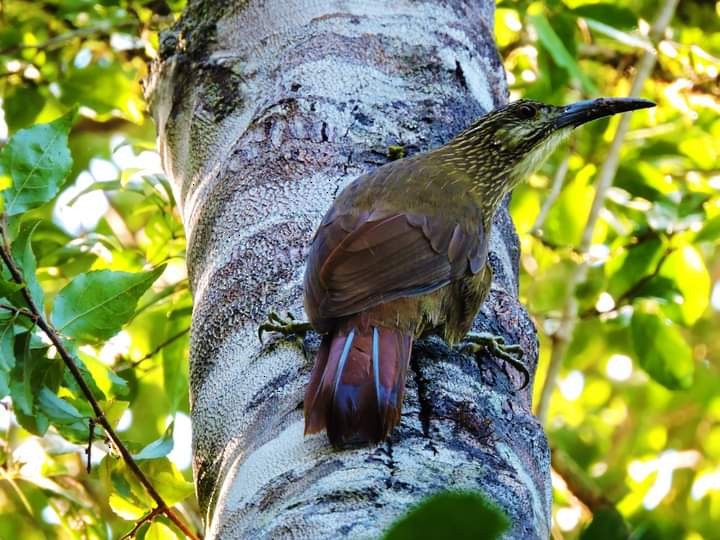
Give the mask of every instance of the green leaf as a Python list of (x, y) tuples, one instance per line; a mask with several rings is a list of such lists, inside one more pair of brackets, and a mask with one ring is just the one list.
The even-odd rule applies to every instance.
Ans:
[(67, 401), (59, 397), (49, 389), (45, 387), (40, 390), (37, 399), (38, 409), (49, 419), (52, 424), (56, 426), (62, 435), (75, 442), (86, 441), (89, 435), (88, 416), (84, 416), (77, 408)]
[(169, 527), (158, 521), (155, 521), (150, 524), (145, 534), (145, 540), (175, 540), (178, 538), (176, 534)]
[(188, 482), (174, 464), (171, 463), (168, 459), (163, 457), (158, 459), (150, 460), (141, 462), (141, 467), (168, 505), (173, 505), (185, 499), (194, 493), (194, 487), (192, 482)]
[(580, 242), (583, 230), (591, 207), (594, 190), (592, 179), (596, 169), (593, 165), (587, 165), (578, 171), (574, 176), (563, 188), (560, 196), (550, 210), (543, 228), (549, 240), (560, 245), (574, 245)]
[(558, 65), (562, 67), (573, 77), (580, 82), (585, 92), (592, 94), (597, 93), (597, 89), (577, 63), (564, 44), (552, 27), (545, 16), (541, 14), (530, 15), (529, 18), (536, 30), (540, 42)]
[[(10, 373), (0, 368), (0, 399), (4, 398), (10, 394)], [(0, 449), (0, 459), (2, 459), (2, 454)]]
[(612, 3), (598, 2), (600, 3), (587, 4), (581, 5), (572, 9), (571, 12), (575, 16), (592, 19), (613, 27), (627, 29), (637, 26), (638, 18), (633, 11), (628, 8)]
[(590, 18), (586, 18), (585, 21), (588, 27), (613, 39), (625, 45), (647, 51), (651, 52), (654, 51), (653, 45), (645, 38), (636, 35), (631, 33), (621, 31), (612, 26)]
[(629, 538), (629, 529), (622, 515), (614, 507), (605, 507), (594, 511), (592, 521), (588, 527), (583, 530), (580, 536), (580, 540), (625, 540)]
[(30, 125), (34, 120), (42, 109), (45, 103), (45, 99), (36, 85), (24, 85), (16, 88), (5, 96), (3, 100), (3, 106), (5, 113), (5, 120), (9, 129), (13, 132)]
[(499, 537), (510, 526), (506, 514), (480, 492), (447, 491), (432, 496), (426, 499), (393, 524), (384, 537), (385, 540), (433, 540), (441, 538), (451, 538), (455, 540), (491, 540)]
[(0, 296), (5, 298), (9, 297), (13, 295), (24, 287), (24, 286), (13, 281), (7, 280), (0, 277)]
[(631, 246), (624, 251), (610, 259), (606, 265), (606, 272), (609, 276), (609, 292), (615, 299), (629, 292), (636, 284), (654, 271), (662, 257), (665, 247), (663, 241), (657, 237), (653, 237)]
[(691, 349), (673, 323), (664, 317), (653, 312), (636, 309), (632, 317), (631, 330), (635, 354), (640, 364), (651, 377), (659, 383), (671, 390), (686, 389), (692, 384), (694, 372), (694, 366)]
[(709, 305), (711, 292), (711, 278), (702, 256), (694, 247), (687, 245), (672, 252), (663, 263), (659, 275), (672, 280), (681, 297), (677, 303), (668, 305), (668, 315), (672, 315), (676, 311), (675, 319), (689, 326), (694, 324), (703, 314)]
[(110, 113), (120, 112), (124, 118), (136, 123), (142, 123), (143, 104), (135, 72), (131, 70), (126, 70), (118, 63), (95, 64), (82, 68), (70, 70), (62, 82), (61, 89), (61, 99), (66, 105), (80, 104), (91, 108), (103, 117), (109, 117)]
[(4, 371), (9, 372), (15, 365), (14, 342), (15, 333), (14, 332), (15, 316), (6, 312), (4, 313), (0, 312), (0, 371)]
[(62, 376), (63, 364), (56, 360), (51, 360), (46, 357), (47, 347), (34, 348), (32, 332), (24, 332), (16, 336), (14, 347), (16, 365), (11, 372), (10, 387), (10, 392), (13, 402), (14, 412), (21, 426), (30, 432), (40, 436), (46, 432), (49, 425), (49, 420), (45, 414), (37, 410), (35, 397), (43, 386), (57, 389)]
[(113, 512), (123, 519), (128, 520), (134, 520), (139, 519), (147, 513), (147, 510), (144, 504), (139, 504), (136, 500), (123, 497), (117, 493), (111, 493), (108, 501), (109, 505)]
[(164, 457), (172, 451), (173, 445), (173, 435), (174, 423), (171, 423), (166, 430), (163, 436), (144, 447), (140, 452), (133, 456), (136, 461), (155, 459), (162, 457)]
[(138, 300), (143, 294), (164, 271), (164, 265), (148, 272), (132, 273), (103, 270), (80, 274), (57, 294), (50, 319), (60, 332), (72, 338), (91, 342), (109, 338), (116, 334), (133, 316)]
[[(187, 336), (183, 336), (165, 347), (161, 352), (161, 362), (163, 374), (163, 387), (170, 403), (170, 412), (173, 413), (177, 411), (180, 404), (188, 396), (187, 355), (186, 349), (188, 340)], [(170, 326), (172, 332), (181, 325), (175, 324)], [(189, 324), (189, 322), (181, 321), (182, 325)]]
[(13, 185), (4, 191), (6, 213), (10, 216), (19, 214), (48, 202), (56, 195), (64, 182), (72, 166), (72, 160), (68, 146), (68, 134), (75, 115), (74, 110), (48, 124), (39, 124), (27, 129), (21, 130), (11, 138), (0, 154), (0, 176), (6, 175), (11, 177)]
[(696, 235), (694, 241), (695, 243), (708, 242), (716, 242), (720, 237), (720, 215), (719, 215), (707, 221)]
[(11, 253), (14, 261), (20, 270), (24, 281), (30, 291), (30, 295), (36, 304), (37, 308), (42, 310), (44, 305), (44, 292), (37, 279), (36, 272), (37, 268), (36, 261), (31, 242), (34, 233), (40, 222), (35, 222), (23, 226), (18, 236), (12, 244), (11, 249)]
[[(73, 341), (67, 339), (61, 338), (65, 348), (73, 358), (75, 363), (83, 378), (96, 400), (105, 400), (107, 397), (105, 393), (99, 386), (96, 380), (97, 372), (93, 372), (86, 366), (85, 361), (87, 355), (82, 354)], [(69, 370), (64, 371), (64, 385), (74, 394), (78, 396), (85, 396), (75, 378)]]
[(126, 397), (129, 392), (127, 381), (118, 375), (105, 364), (96, 358), (83, 352), (78, 351), (77, 355), (84, 366), (85, 379), (91, 379), (97, 387), (98, 392), (105, 396), (98, 399), (103, 399), (119, 397)]

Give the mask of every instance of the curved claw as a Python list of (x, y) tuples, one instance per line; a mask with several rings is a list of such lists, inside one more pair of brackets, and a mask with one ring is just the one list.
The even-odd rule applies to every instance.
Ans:
[(509, 364), (523, 375), (523, 382), (519, 389), (521, 390), (527, 387), (530, 381), (530, 374), (527, 368), (522, 361), (523, 351), (519, 344), (506, 344), (503, 337), (488, 333), (469, 333), (463, 341), (459, 344), (460, 350), (468, 350), (476, 354), (481, 348), (488, 348), (497, 356)]
[(267, 332), (279, 333), (286, 337), (291, 336), (296, 336), (303, 338), (308, 331), (312, 328), (311, 324), (307, 322), (298, 321), (292, 314), (288, 313), (287, 318), (283, 318), (274, 311), (270, 311), (267, 315), (266, 321), (258, 326), (258, 339), (263, 344), (263, 335)]

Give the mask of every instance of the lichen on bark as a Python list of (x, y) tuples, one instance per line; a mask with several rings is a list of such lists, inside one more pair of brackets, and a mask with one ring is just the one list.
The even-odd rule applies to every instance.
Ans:
[[(516, 390), (521, 380), (490, 356), (477, 360), (451, 352), (439, 338), (422, 339), (414, 348), (401, 424), (384, 445), (341, 452), (331, 450), (324, 435), (303, 438), (302, 397), (312, 364), (295, 344), (280, 341), (263, 348), (256, 337), (256, 327), (270, 309), (302, 314), (301, 278), (310, 237), (337, 190), (355, 177), (386, 162), (389, 147), (402, 146), (407, 156), (443, 144), (484, 112), (507, 101), (506, 83), (492, 36), (494, 3), (489, 0), (393, 1), (236, 0), (231, 2), (190, 1), (182, 20), (161, 38), (160, 53), (147, 87), (165, 168), (176, 189), (188, 237), (188, 267), (194, 299), (190, 373), (195, 480), (209, 538), (375, 537), (412, 504), (437, 490), (462, 487), (481, 490), (507, 510), (512, 520), (511, 538), (544, 538), (548, 536), (551, 504), (548, 448), (541, 428), (530, 411), (530, 389)], [(496, 277), (475, 327), (504, 335), (508, 342), (521, 343), (533, 371), (537, 355), (536, 330), (517, 299), (518, 242), (505, 205), (495, 218), (490, 259)]]

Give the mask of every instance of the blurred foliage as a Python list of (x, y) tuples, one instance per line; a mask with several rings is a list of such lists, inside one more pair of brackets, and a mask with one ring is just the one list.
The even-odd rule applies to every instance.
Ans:
[[(0, 122), (0, 135), (5, 141), (0, 156), (3, 221), (14, 258), (32, 297), (62, 336), (107, 417), (156, 489), (194, 530), (200, 527), (189, 467), (189, 430), (187, 390), (187, 339), (192, 307), (184, 268), (185, 240), (171, 187), (161, 173), (155, 146), (155, 130), (146, 115), (141, 83), (157, 50), (158, 31), (172, 22), (183, 2), (105, 0), (99, 3), (82, 0), (27, 1), (3, 2), (0, 12), (0, 81), (4, 122)], [(89, 473), (85, 470), (91, 408), (44, 333), (23, 312), (10, 309), (28, 306), (4, 265), (0, 286), (0, 345), (0, 539), (66, 538), (117, 539), (156, 506), (96, 424)], [(138, 528), (138, 538), (174, 538), (183, 536), (167, 518), (160, 516)]]
[[(640, 56), (646, 50), (657, 50), (657, 63), (640, 96), (656, 101), (659, 107), (632, 114), (631, 128), (621, 149), (620, 166), (591, 240), (589, 278), (573, 291), (566, 285), (578, 260), (578, 249), (593, 198), (595, 177), (608, 151), (618, 119), (596, 122), (577, 130), (566, 150), (559, 150), (539, 172), (513, 194), (511, 209), (522, 243), (520, 294), (540, 330), (541, 355), (534, 400), (538, 402), (568, 294), (576, 297), (580, 315), (551, 398), (546, 428), (551, 445), (569, 455), (602, 494), (615, 504), (627, 522), (624, 526), (611, 511), (598, 511), (591, 526), (592, 513), (567, 487), (562, 476), (555, 476), (554, 534), (556, 538), (625, 538), (628, 527), (633, 538), (683, 539), (720, 538), (720, 364), (720, 249), (720, 77), (720, 2), (680, 0), (674, 18), (659, 43), (651, 43), (647, 34), (664, 1), (628, 0), (604, 3), (571, 0), (543, 2), (502, 1), (498, 5), (495, 24), (498, 45), (506, 67), (512, 98), (527, 97), (558, 104), (591, 97), (628, 95)], [(564, 168), (568, 169), (558, 197), (541, 220), (537, 220), (556, 177), (562, 182)]]
[(454, 540), (496, 540), (509, 528), (509, 518), (500, 508), (481, 493), (457, 491), (446, 491), (427, 497), (400, 519), (395, 522), (386, 533), (382, 540), (434, 540), (442, 538), (450, 538)]
[[(640, 54), (657, 50), (658, 61), (642, 95), (658, 102), (658, 108), (634, 114), (613, 188), (594, 233), (589, 278), (573, 291), (567, 286), (593, 197), (595, 176), (608, 150), (618, 118), (586, 126), (512, 197), (512, 213), (522, 239), (521, 294), (540, 330), (541, 361), (535, 398), (539, 397), (558, 325), (568, 294), (576, 297), (581, 313), (551, 401), (547, 429), (550, 440), (620, 512), (603, 507), (593, 515), (559, 475), (554, 477), (553, 535), (557, 538), (634, 538), (682, 539), (720, 538), (720, 405), (718, 368), (720, 308), (720, 85), (720, 2), (681, 0), (673, 21), (658, 44), (647, 40), (648, 27), (662, 3), (650, 0), (529, 2), (505, 0), (498, 3), (495, 27), (512, 94), (559, 104), (600, 95), (627, 96)], [(184, 271), (184, 236), (170, 186), (160, 172), (152, 127), (144, 111), (141, 82), (157, 49), (157, 32), (181, 10), (183, 1), (55, 0), (44, 2), (13, 0), (0, 9), (0, 83), (6, 143), (0, 155), (0, 181), (13, 257), (22, 270), (30, 294), (62, 332), (106, 414), (149, 477), (189, 523), (200, 525), (188, 466), (187, 337), (192, 307)], [(42, 333), (20, 312), (0, 308), (0, 538), (118, 538), (154, 505), (96, 427), (90, 474), (84, 471), (90, 409)], [(178, 532), (163, 516), (137, 530), (140, 538), (173, 538)], [(22, 293), (5, 272), (0, 277), (0, 304), (23, 307)], [(551, 186), (564, 180), (556, 201), (542, 213)]]

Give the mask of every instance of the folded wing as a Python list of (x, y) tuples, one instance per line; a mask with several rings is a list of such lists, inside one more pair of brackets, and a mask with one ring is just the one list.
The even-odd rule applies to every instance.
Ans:
[[(313, 241), (305, 276), (306, 308), (311, 319), (322, 327), (322, 320), (347, 316), (395, 299), (432, 292), (469, 273), (477, 273), (486, 262), (488, 240), (481, 225), (475, 230), (470, 230), (467, 225), (436, 216), (375, 210), (351, 215), (334, 215), (331, 211), (321, 225)], [(482, 218), (464, 221), (482, 224)]]

